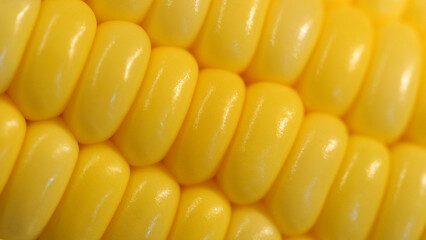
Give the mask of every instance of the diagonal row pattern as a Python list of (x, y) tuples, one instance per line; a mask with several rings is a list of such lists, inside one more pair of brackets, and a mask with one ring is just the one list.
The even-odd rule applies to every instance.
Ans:
[(426, 239), (426, 68), (423, 56), (426, 32), (426, 0), (195, 0), (85, 0), (0, 0), (0, 238), (9, 239), (365, 239)]

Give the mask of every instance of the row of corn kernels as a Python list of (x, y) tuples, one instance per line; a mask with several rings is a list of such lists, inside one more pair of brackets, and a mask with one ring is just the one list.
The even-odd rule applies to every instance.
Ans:
[[(190, 103), (198, 76), (197, 64), (189, 54), (181, 50), (170, 48), (158, 48), (153, 51), (142, 88), (133, 107), (140, 110), (130, 112), (122, 127), (114, 139), (120, 149), (130, 160), (149, 160), (145, 163), (131, 163), (135, 165), (147, 165), (160, 160), (166, 155), (184, 121), (183, 128), (171, 150), (165, 162), (181, 183), (190, 184), (208, 179), (215, 174), (215, 170), (234, 132), (241, 110), (243, 114), (229, 152), (230, 156), (226, 156), (218, 178), (220, 184), (229, 198), (235, 202), (252, 202), (264, 196), (277, 175), (286, 155), (290, 150), (303, 115), (303, 109), (297, 95), (287, 88), (272, 84), (254, 84), (247, 92), (246, 102), (243, 110), (244, 89), (241, 80), (234, 74), (220, 70), (204, 70), (200, 75), (193, 101), (193, 106), (199, 100), (199, 105), (190, 108), (189, 121), (183, 120)], [(143, 32), (134, 25), (121, 22), (109, 22), (100, 26), (89, 58), (79, 84), (64, 115), (66, 121), (80, 142), (87, 143), (103, 141), (113, 135), (128, 109), (137, 92), (145, 68), (139, 66), (148, 64), (149, 53), (149, 42)], [(24, 73), (24, 83), (14, 82), (9, 93), (20, 106), (26, 118), (33, 119), (30, 115), (44, 114), (34, 104), (50, 92), (51, 88), (29, 87), (27, 80), (38, 75), (31, 71)], [(181, 179), (196, 177), (197, 173), (203, 169), (204, 163), (188, 160), (184, 154), (194, 150), (194, 142), (211, 139), (210, 145), (199, 143), (206, 148), (202, 153), (207, 154), (210, 146), (219, 142), (223, 145), (215, 149), (213, 166), (206, 166), (207, 173), (200, 172), (201, 179), (185, 181)], [(73, 48), (45, 47), (53, 54), (61, 55), (61, 48), (69, 57), (85, 51), (74, 48), (79, 39), (86, 31), (86, 27), (77, 26), (77, 35)], [(203, 128), (212, 130), (207, 136), (191, 136), (191, 127), (198, 127), (201, 114), (208, 124), (216, 123), (219, 131), (213, 131), (210, 126)], [(328, 187), (312, 200), (317, 201), (316, 212), (309, 210), (313, 217), (308, 215), (308, 223), (318, 215), (328, 189)], [(54, 103), (66, 105), (65, 96), (62, 103), (53, 97), (43, 102), (46, 112), (55, 110)], [(339, 163), (338, 159), (322, 179), (330, 185)], [(49, 39), (41, 33), (40, 40), (33, 44), (35, 53)], [(60, 13), (54, 3), (47, 1), (45, 5), (50, 6), (50, 13), (62, 17), (67, 15)], [(84, 5), (76, 3), (62, 8), (66, 12), (73, 13)], [(337, 142), (345, 142), (345, 127), (337, 129)], [(35, 63), (44, 61), (30, 56), (27, 65), (33, 67)], [(313, 126), (325, 128), (327, 121), (315, 120)], [(330, 126), (339, 125), (338, 120), (325, 115), (321, 118), (330, 118)], [(62, 76), (57, 76), (56, 72), (45, 66), (44, 70), (61, 80)], [(44, 16), (48, 20), (53, 19), (45, 6)], [(212, 138), (215, 134), (222, 133), (222, 141)], [(215, 106), (218, 99), (223, 99), (223, 107)], [(253, 160), (250, 165), (245, 163), (246, 155)], [(241, 170), (241, 176), (234, 176), (235, 169)], [(34, 85), (43, 82), (43, 75), (38, 81), (32, 81)], [(117, 79), (124, 79), (123, 83), (114, 85)], [(35, 98), (31, 94), (36, 90), (41, 90)], [(211, 105), (206, 111), (204, 103), (209, 101)], [(169, 123), (168, 131), (164, 131), (164, 123)], [(288, 234), (293, 234), (294, 226), (292, 230), (282, 230)], [(331, 166), (319, 163), (325, 170)], [(135, 157), (125, 152), (136, 151)], [(71, 64), (67, 73), (71, 72), (75, 66)], [(217, 113), (209, 109), (214, 107), (218, 107)], [(61, 92), (56, 92), (57, 96), (64, 97)], [(339, 147), (341, 156), (345, 148)], [(299, 188), (303, 191), (303, 184), (298, 183)], [(305, 175), (302, 180), (311, 182)], [(208, 99), (212, 94), (217, 100)], [(205, 164), (213, 163), (207, 158)], [(291, 183), (282, 185), (291, 188)], [(74, 15), (69, 14), (69, 18), (75, 19)], [(411, 61), (413, 56), (409, 55), (407, 59)], [(324, 145), (319, 144), (314, 147), (320, 148)], [(314, 150), (307, 153), (316, 155)], [(226, 83), (223, 79), (233, 79)], [(299, 134), (299, 138), (304, 139), (303, 134)], [(193, 160), (198, 158), (194, 152)], [(72, 74), (63, 74), (72, 78)], [(113, 106), (117, 98), (119, 103)], [(211, 116), (220, 118), (211, 120)], [(319, 118), (309, 116), (305, 120), (313, 118)], [(63, 60), (56, 63), (63, 65)], [(309, 205), (298, 205), (304, 208)], [(294, 217), (284, 216), (291, 220)], [(149, 161), (153, 155), (155, 160)], [(217, 91), (216, 87), (225, 92)], [(200, 133), (194, 130), (192, 134)], [(182, 162), (178, 165), (179, 157)], [(70, 84), (69, 80), (63, 82)], [(303, 151), (292, 150), (299, 153)], [(45, 32), (46, 28), (40, 28)]]
[[(419, 79), (425, 76), (421, 71), (421, 57), (423, 50), (419, 41), (416, 31), (423, 37), (426, 33), (426, 4), (424, 0), (342, 0), (264, 1), (255, 0), (245, 1), (213, 1), (209, 0), (188, 2), (183, 0), (146, 2), (136, 5), (106, 1), (88, 0), (100, 21), (120, 19), (141, 23), (151, 38), (154, 46), (169, 45), (191, 49), (202, 67), (217, 67), (243, 73), (247, 82), (262, 81), (272, 81), (294, 85), (299, 91), (308, 111), (323, 111), (348, 118), (348, 124), (353, 131), (374, 137), (386, 142), (394, 142), (403, 135), (404, 130), (408, 127), (405, 135), (410, 139), (425, 144), (426, 134), (426, 84), (419, 83)], [(398, 20), (409, 22), (412, 26), (404, 24), (392, 23)], [(413, 112), (417, 95), (417, 106)]]
[[(231, 208), (229, 201), (256, 201), (249, 198), (262, 196), (272, 182), (279, 166), (271, 170), (270, 165), (282, 164), (281, 158), (262, 158), (259, 147), (241, 144), (252, 154), (247, 156), (248, 162), (243, 162), (244, 153), (230, 145), (234, 158), (227, 156), (216, 178), (225, 195), (211, 181), (179, 187), (180, 178), (170, 174), (162, 164), (130, 169), (124, 158), (111, 142), (80, 146), (61, 119), (30, 122), (26, 130), (25, 120), (7, 96), (3, 94), (0, 103), (2, 134), (0, 138), (5, 156), (2, 160), (2, 187), (8, 181), (0, 195), (0, 236), (5, 239), (35, 239), (38, 235), (42, 239), (99, 239), (103, 234), (103, 239), (164, 239), (169, 233), (169, 239), (201, 239), (208, 236), (212, 239), (246, 239), (250, 236), (256, 239), (281, 239), (279, 231), (287, 235), (297, 235), (309, 231), (320, 239), (364, 239), (370, 234), (372, 239), (418, 239), (426, 222), (426, 198), (424, 181), (426, 174), (426, 149), (412, 144), (400, 143), (392, 148), (390, 156), (386, 147), (376, 140), (358, 135), (348, 136), (344, 124), (336, 118), (326, 114), (314, 113), (305, 117), (297, 137), (283, 167), (270, 191), (262, 201), (248, 205), (235, 205)], [(174, 166), (164, 161), (171, 172), (185, 169), (190, 163)], [(19, 151), (19, 155), (10, 178), (5, 170), (10, 168)], [(268, 144), (279, 155), (279, 140)], [(257, 105), (259, 118), (265, 117), (265, 108)], [(248, 89), (248, 97), (257, 88), (266, 86), (256, 84)], [(202, 172), (207, 165), (198, 163)], [(191, 172), (187, 171), (186, 179), (191, 179)], [(260, 140), (267, 140), (259, 133)], [(250, 142), (254, 142), (253, 138), (245, 138)], [(270, 150), (263, 146), (263, 152)]]
[[(373, 1), (359, 1), (353, 5), (326, 3), (337, 7), (324, 7), (320, 0), (291, 1), (267, 0), (234, 1), (216, 0), (189, 1), (181, 0), (167, 1), (163, 0), (145, 1), (133, 5), (127, 1), (102, 1), (90, 0), (89, 4), (94, 10), (99, 21), (118, 19), (140, 22), (148, 34), (154, 46), (165, 45), (189, 48), (202, 67), (222, 68), (242, 73), (247, 82), (270, 81), (293, 85), (298, 91), (308, 111), (320, 111), (342, 116), (346, 119), (351, 131), (367, 135), (388, 143), (392, 143), (403, 137), (422, 144), (426, 144), (426, 87), (422, 64), (423, 49), (419, 36), (426, 36), (425, 4), (423, 0)], [(67, 9), (52, 8), (55, 4), (46, 4), (41, 10), (17, 76), (9, 92), (28, 119), (37, 120), (46, 119), (59, 115), (64, 109), (71, 96), (90, 50), (96, 30), (96, 22), (92, 12), (82, 6), (71, 6)], [(2, 29), (3, 35), (11, 37), (1, 39), (2, 53), (5, 60), (1, 69), (0, 93), (7, 89), (16, 70), (35, 22), (39, 7), (39, 1), (21, 0), (7, 3), (3, 9), (4, 21), (7, 26)], [(146, 64), (148, 43), (142, 33), (128, 27), (126, 35), (139, 34), (139, 41), (130, 41), (127, 51), (135, 51), (139, 54), (122, 61), (122, 66)], [(374, 21), (358, 8), (366, 10), (371, 16), (389, 20)], [(139, 81), (128, 82), (128, 88), (138, 89)], [(104, 41), (104, 48), (108, 46), (100, 31), (95, 41)], [(144, 66), (133, 73), (143, 75)], [(113, 60), (103, 65), (115, 65)], [(100, 61), (101, 56), (88, 62)], [(127, 29), (119, 29), (124, 33)]]

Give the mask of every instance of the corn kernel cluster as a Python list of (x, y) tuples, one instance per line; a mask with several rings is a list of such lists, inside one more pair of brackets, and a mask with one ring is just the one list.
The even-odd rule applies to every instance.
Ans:
[(0, 0), (0, 239), (180, 239), (184, 240), (221, 239), (259, 240), (270, 239), (387, 239), (426, 239), (426, 60), (426, 0), (84, 0)]

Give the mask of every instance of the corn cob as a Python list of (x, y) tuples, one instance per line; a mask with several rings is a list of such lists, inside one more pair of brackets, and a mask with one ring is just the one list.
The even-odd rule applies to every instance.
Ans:
[(196, 1), (174, 0), (85, 0), (0, 0), (0, 239), (370, 239), (426, 239), (426, 91), (424, 51), (426, 31), (426, 0), (200, 0)]

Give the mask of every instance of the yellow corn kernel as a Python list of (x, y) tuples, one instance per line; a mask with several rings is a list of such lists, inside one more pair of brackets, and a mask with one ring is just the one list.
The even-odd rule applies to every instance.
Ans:
[(1, 94), (0, 97), (0, 165), (0, 195), (12, 171), (14, 165), (18, 156), (25, 135), (26, 129), (26, 123), (24, 118), (19, 111), (5, 94)]
[(389, 170), (389, 154), (387, 148), (381, 143), (369, 138), (363, 136), (355, 135), (349, 138), (347, 150), (339, 172), (334, 182), (323, 208), (321, 215), (316, 224), (314, 231), (320, 239), (348, 239), (359, 240), (366, 239), (378, 212), (385, 189)]
[(226, 240), (245, 240), (249, 239), (256, 240), (282, 240), (281, 235), (279, 231), (271, 220), (260, 206), (254, 205), (256, 206), (243, 206), (239, 207), (237, 206), (233, 207), (231, 219), (228, 229)]
[(267, 17), (264, 29), (261, 35), (259, 45), (255, 53), (254, 57), (245, 74), (248, 82), (269, 81), (287, 84), (292, 84), (299, 77), (309, 58), (317, 40), (320, 32), (323, 20), (323, 6), (321, 0), (272, 0)]
[(111, 21), (103, 23), (99, 26), (93, 48), (79, 83), (64, 113), (64, 118), (67, 123), (80, 143), (95, 143), (104, 141), (111, 137), (117, 129), (130, 108), (140, 86), (148, 63), (151, 49), (149, 39), (143, 29), (137, 25), (132, 23), (119, 21)]
[(347, 120), (348, 125), (353, 131), (374, 137), (385, 142), (394, 142), (400, 137), (408, 123), (409, 118), (412, 112), (418, 88), (421, 57), (421, 47), (419, 39), (416, 33), (410, 26), (398, 22), (394, 22), (386, 25), (379, 30), (371, 64), (362, 89), (348, 115)]
[(181, 184), (192, 184), (202, 182), (213, 177), (217, 170), (221, 160), (231, 140), (237, 126), (243, 105), (245, 94), (245, 87), (241, 78), (234, 73), (222, 70), (214, 69), (208, 69), (201, 71), (189, 111), (178, 135), (165, 159), (165, 163), (170, 170)]
[(407, 143), (401, 143), (392, 149), (391, 154), (391, 163), (389, 179), (387, 190), (375, 227), (370, 236), (372, 240), (387, 239), (387, 240), (400, 239), (412, 240), (419, 239), (425, 225), (426, 221), (426, 149)]
[(103, 240), (112, 239), (124, 239), (128, 240), (133, 239), (166, 239), (168, 233), (171, 227), (178, 205), (180, 193), (179, 185), (165, 170), (162, 165), (132, 169), (128, 186), (119, 206), (106, 231), (102, 238)]
[(116, 144), (125, 156), (130, 164), (134, 166), (144, 166), (158, 162), (163, 159), (170, 148), (179, 131), (189, 107), (198, 76), (198, 66), (196, 61), (189, 53), (182, 49), (169, 47), (159, 47), (152, 51), (150, 62), (142, 87), (128, 115), (116, 134), (113, 139)]
[[(0, 239), (219, 239), (291, 239), (295, 240), (332, 239), (426, 239), (426, 148), (399, 139), (426, 144), (426, 79), (425, 68), (426, 0), (83, 0), (0, 0)], [(339, 118), (327, 114), (342, 116), (353, 135), (349, 138), (346, 127)], [(45, 121), (30, 122), (27, 132), (25, 119)], [(77, 140), (84, 145), (79, 157)], [(65, 123), (55, 117), (63, 113)], [(96, 34), (96, 20), (102, 22)], [(304, 117), (304, 106), (311, 113)], [(295, 90), (279, 84), (294, 85)], [(179, 183), (186, 185), (181, 194)], [(384, 143), (392, 147), (391, 155)], [(151, 42), (156, 47), (151, 54)], [(125, 159), (135, 167), (130, 169)], [(245, 87), (241, 74), (249, 86)]]
[(188, 48), (192, 45), (206, 17), (211, 0), (197, 0), (193, 1), (181, 0), (155, 0), (142, 26), (144, 27), (149, 35), (154, 46), (163, 45), (175, 46), (179, 47)]
[(372, 47), (373, 39), (373, 28), (366, 15), (357, 9), (350, 7), (340, 7), (332, 10), (327, 15), (321, 37), (314, 53), (303, 75), (298, 87), (301, 96), (308, 110), (322, 111), (337, 115), (341, 115), (345, 113), (355, 98), (361, 86), (366, 70)]
[(381, 23), (397, 19), (403, 12), (409, 0), (355, 0), (355, 3), (362, 9), (370, 15), (377, 23)]
[(4, 92), (9, 86), (14, 76), (24, 52), (25, 47), (30, 36), (30, 34), (36, 21), (36, 19), (40, 6), (40, 0), (16, 0), (12, 1), (6, 0), (1, 0), (0, 3), (0, 61), (0, 94)]
[(72, 135), (66, 128), (62, 121), (57, 119), (28, 124), (28, 129), (20, 154), (13, 171), (0, 197), (0, 239), (36, 239), (48, 222), (61, 198), (69, 181), (77, 159), (78, 151), (78, 145)]
[[(411, 119), (406, 132), (406, 136), (411, 140), (415, 141), (422, 144), (426, 147), (426, 79), (426, 54), (425, 41), (423, 40), (423, 60), (421, 81), (421, 85), (420, 85), (417, 99)], [(412, 24), (411, 25), (415, 26), (420, 33), (421, 39), (423, 39), (426, 37), (426, 1), (422, 0), (410, 0), (407, 10), (405, 14), (405, 19)]]
[(208, 67), (216, 67), (221, 68), (239, 73), (243, 71), (249, 64), (254, 54), (261, 32), (266, 15), (269, 0), (235, 0), (231, 1), (225, 0), (212, 0), (211, 6), (205, 22), (199, 35), (194, 47), (194, 53), (201, 66)]
[(289, 235), (297, 235), (307, 232), (313, 225), (317, 219), (341, 162), (346, 148), (348, 135), (345, 125), (338, 119), (332, 116), (318, 113), (307, 115), (305, 118), (291, 152), (276, 182), (266, 198), (267, 206), (276, 222), (282, 233)]
[(62, 113), (74, 89), (89, 52), (96, 30), (96, 20), (94, 15), (90, 8), (84, 3), (78, 0), (62, 1), (55, 1), (49, 0), (42, 2), (39, 16), (20, 66), (19, 70), (9, 89), (8, 93), (20, 109), (25, 118), (31, 120), (39, 120), (48, 119), (57, 116)]
[(111, 219), (124, 193), (129, 177), (129, 166), (111, 143), (108, 142), (99, 144), (82, 146), (80, 152), (76, 167), (74, 171), (69, 184), (60, 202), (48, 224), (41, 235), (40, 239), (60, 239), (64, 240), (71, 239), (99, 239), (102, 235)]
[(273, 83), (258, 83), (250, 86), (247, 90), (247, 95), (241, 118), (232, 142), (226, 154), (217, 176), (217, 180), (228, 197), (232, 202), (241, 204), (250, 203), (260, 200), (267, 192), (274, 181), (293, 143), (302, 120), (303, 116), (303, 106), (296, 92), (287, 87)]
[(154, 0), (85, 0), (90, 6), (96, 15), (98, 21), (102, 22), (110, 20), (121, 20), (128, 21), (136, 23), (141, 23), (144, 17), (147, 12), (153, 1)]
[(209, 182), (202, 185), (191, 186), (183, 189), (182, 195), (175, 220), (171, 231), (168, 237), (169, 240), (196, 240), (203, 239), (220, 240), (224, 238), (230, 220), (231, 212), (231, 208), (229, 203), (223, 195), (217, 190), (216, 186)]

